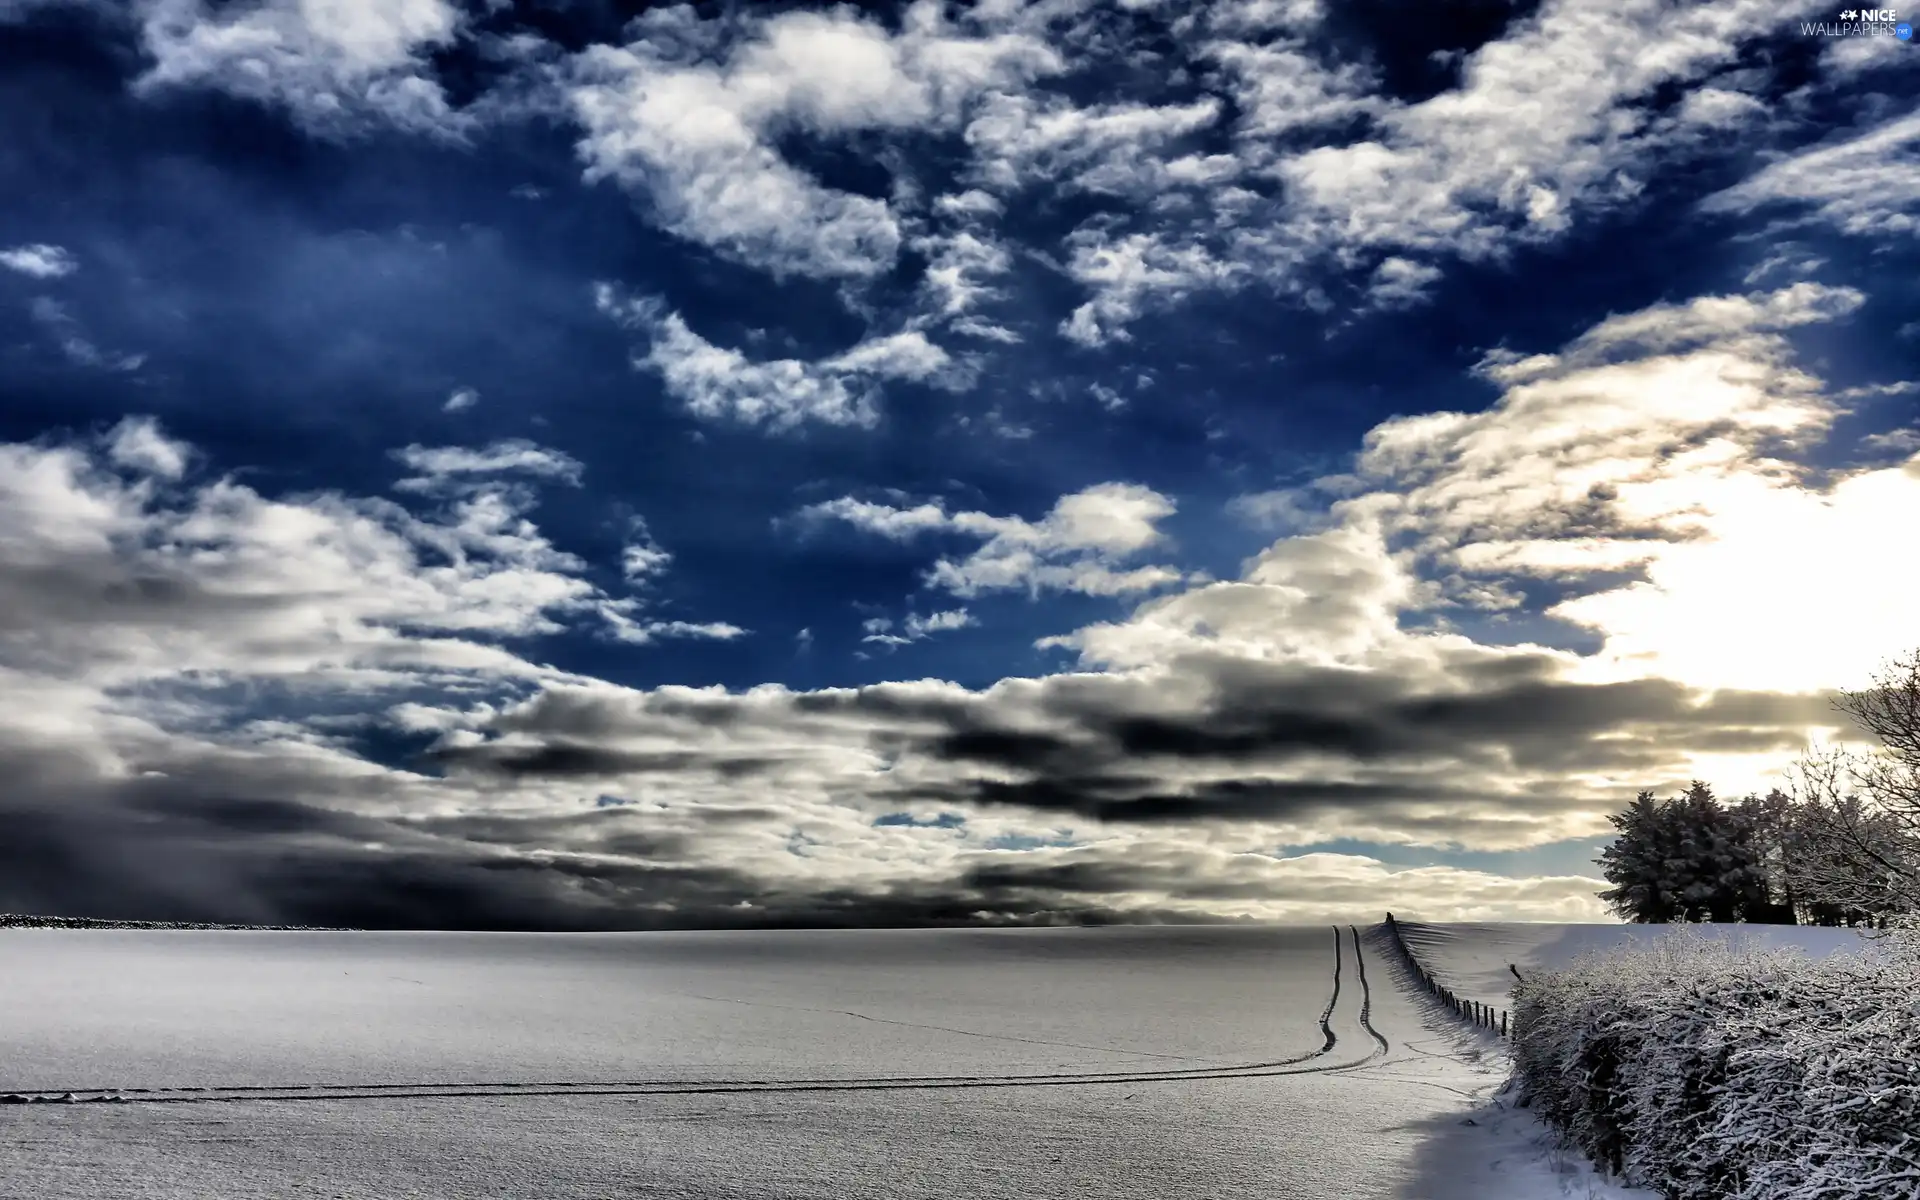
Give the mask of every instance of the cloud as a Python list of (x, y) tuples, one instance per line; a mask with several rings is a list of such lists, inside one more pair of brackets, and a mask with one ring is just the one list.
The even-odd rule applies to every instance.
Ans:
[(1217, 66), (1220, 81), (1239, 107), (1239, 117), (1234, 131), (1240, 139), (1268, 139), (1318, 127), (1333, 126), (1388, 107), (1370, 92), (1376, 82), (1365, 68), (1353, 63), (1328, 64), (1314, 55), (1300, 38), (1284, 38), (1266, 44), (1224, 39), (1205, 42), (1199, 55)]
[(1884, 432), (1866, 437), (1862, 441), (1863, 448), (1875, 451), (1896, 453), (1906, 456), (1920, 454), (1920, 428), (1909, 427)]
[(157, 421), (149, 417), (130, 417), (121, 421), (105, 437), (105, 451), (109, 460), (117, 466), (169, 482), (184, 477), (192, 455), (191, 448), (184, 443), (171, 438), (161, 431)]
[(968, 385), (971, 374), (917, 328), (867, 339), (844, 352), (815, 361), (792, 359), (752, 361), (739, 351), (716, 346), (693, 331), (679, 314), (667, 312), (661, 303), (649, 298), (627, 299), (604, 283), (595, 290), (597, 307), (625, 327), (643, 332), (650, 342), (647, 352), (634, 358), (634, 366), (658, 373), (668, 393), (681, 401), (690, 414), (703, 420), (726, 421), (783, 432), (811, 420), (830, 425), (871, 427), (879, 421), (877, 403), (881, 383), (900, 380), (954, 391)]
[[(693, 622), (663, 619), (646, 613), (644, 601), (636, 596), (602, 603), (600, 611), (616, 640), (633, 645), (645, 645), (663, 639), (688, 639), (730, 641), (747, 635), (749, 631), (727, 622)], [(642, 591), (660, 580), (672, 564), (673, 556), (656, 541), (644, 519), (635, 517), (630, 520), (627, 538), (620, 559), (621, 574), (631, 588)]]
[(78, 270), (78, 263), (70, 252), (59, 246), (41, 243), (23, 245), (0, 251), (0, 267), (38, 279), (52, 279), (66, 276)]
[(415, 444), (393, 451), (391, 456), (418, 475), (396, 482), (395, 490), (426, 493), (456, 491), (472, 486), (475, 477), (489, 477), (504, 474), (521, 474), (575, 486), (580, 484), (584, 466), (566, 453), (517, 438), (496, 441), (484, 447), (427, 447)]
[(1350, 248), (1377, 246), (1401, 250), (1445, 250), (1470, 258), (1485, 257), (1510, 240), (1536, 240), (1561, 233), (1576, 208), (1603, 208), (1631, 198), (1638, 189), (1631, 172), (1648, 170), (1678, 134), (1673, 126), (1649, 119), (1641, 107), (1657, 89), (1699, 79), (1736, 60), (1744, 42), (1791, 18), (1791, 11), (1757, 0), (1679, 9), (1647, 2), (1598, 7), (1569, 3), (1552, 3), (1465, 58), (1459, 87), (1420, 102), (1378, 112), (1374, 138), (1280, 159), (1273, 168), (1292, 190), (1290, 206), (1297, 230), (1318, 230)]
[(1203, 245), (1181, 243), (1153, 232), (1115, 235), (1103, 227), (1088, 225), (1078, 229), (1066, 239), (1070, 255), (1066, 268), (1068, 275), (1094, 292), (1094, 298), (1077, 307), (1061, 324), (1058, 331), (1069, 340), (1088, 348), (1130, 339), (1125, 326), (1139, 316), (1147, 303), (1170, 303), (1200, 290), (1231, 286), (1246, 268), (1215, 257)]
[(1846, 233), (1863, 236), (1903, 236), (1920, 230), (1920, 114), (1890, 120), (1856, 135), (1781, 158), (1740, 183), (1705, 199), (1700, 207), (1706, 212), (1744, 214), (1764, 209), (1799, 210)]
[(0, 493), (6, 496), (7, 624), (14, 631), (40, 627), (41, 653), (52, 656), (67, 678), (105, 686), (196, 686), (187, 681), (253, 677), (288, 687), (380, 687), (480, 676), (536, 679), (546, 674), (482, 640), (557, 631), (561, 618), (590, 612), (599, 595), (576, 574), (584, 564), (554, 547), (523, 519), (513, 497), (496, 491), (463, 498), (438, 517), (420, 517), (390, 503), (326, 493), (275, 500), (224, 477), (166, 494), (154, 482), (177, 480), (190, 452), (147, 419), (123, 422), (98, 442), (0, 448)]
[(613, 639), (629, 645), (644, 646), (662, 640), (679, 639), (729, 641), (747, 636), (750, 631), (728, 622), (692, 622), (651, 618), (636, 618), (632, 614), (637, 606), (631, 602), (615, 602), (602, 607), (602, 614), (608, 621)]
[(72, 315), (67, 306), (48, 297), (34, 298), (29, 307), (31, 317), (69, 362), (77, 366), (93, 369), (118, 372), (137, 371), (146, 361), (146, 355), (123, 353), (103, 348), (93, 340), (79, 320)]
[(1232, 171), (1233, 159), (1171, 153), (1180, 140), (1205, 131), (1221, 118), (1222, 104), (1210, 96), (1189, 103), (1162, 105), (1120, 102), (1081, 107), (1064, 98), (1000, 93), (990, 96), (966, 128), (965, 137), (973, 153), (970, 174), (975, 184), (1005, 194), (1040, 182), (1062, 190), (1147, 197), (1170, 181), (1203, 182), (1213, 170)]
[[(985, 324), (966, 316), (981, 305), (1000, 298), (1002, 290), (987, 281), (1007, 274), (1013, 261), (1008, 250), (985, 235), (965, 230), (947, 235), (921, 237), (912, 243), (914, 249), (927, 256), (928, 263), (920, 286), (927, 312), (934, 318), (957, 322), (953, 327), (963, 333), (986, 328)], [(1001, 341), (1012, 335), (1002, 332), (973, 335)]]
[(925, 639), (935, 634), (969, 627), (978, 624), (965, 608), (924, 614), (910, 613), (900, 624), (896, 633), (893, 620), (884, 617), (872, 618), (863, 623), (863, 642), (899, 646)]
[[(616, 923), (612, 910), (590, 916), (577, 893), (583, 870), (631, 892), (731, 882), (728, 871), (634, 865), (602, 871), (567, 855), (550, 814), (517, 827), (547, 842), (545, 849), (432, 831), (461, 814), (551, 809), (555, 796), (538, 785), (504, 796), (369, 761), (362, 735), (410, 738), (458, 727), (419, 698), (473, 705), (463, 719), (549, 682), (587, 682), (522, 658), (507, 647), (513, 640), (633, 612), (580, 578), (585, 564), (540, 536), (503, 492), (471, 494), (430, 515), (329, 491), (272, 499), (228, 478), (183, 483), (189, 450), (148, 419), (131, 419), (96, 438), (0, 445), (0, 681), (13, 701), (0, 716), (0, 760), (12, 781), (0, 801), (0, 908), (257, 920), (545, 927)], [(652, 620), (635, 623), (650, 636), (728, 636), (721, 625)]]
[(430, 53), (451, 46), (462, 32), (463, 18), (460, 8), (446, 0), (270, 0), (211, 8), (202, 0), (149, 0), (142, 12), (143, 43), (152, 63), (137, 85), (148, 92), (179, 86), (209, 86), (246, 99), (283, 107), (307, 130), (325, 136), (348, 136), (382, 124), (422, 133), (456, 135), (467, 122), (450, 104), (429, 63)]
[[(1076, 842), (1150, 846), (1311, 844), (1340, 837), (1510, 848), (1587, 835), (1634, 778), (1686, 770), (1671, 745), (1688, 737), (1778, 753), (1798, 743), (1800, 724), (1825, 713), (1825, 698), (1732, 693), (1705, 698), (1678, 684), (1555, 682), (1565, 660), (1536, 648), (1500, 651), (1450, 643), (1433, 647), (1431, 676), (1200, 654), (1139, 673), (1079, 673), (1004, 682), (977, 692), (934, 681), (797, 693), (769, 685), (736, 694), (716, 689), (549, 689), (523, 705), (480, 716), (485, 739), (443, 743), (435, 757), (456, 778), (563, 779), (599, 789), (627, 779), (664, 805), (719, 803), (742, 778), (817, 822), (818, 838), (840, 823), (844, 805), (872, 817), (904, 808), (960, 812), (973, 833), (1068, 828)], [(842, 844), (834, 860), (849, 869), (859, 857)]]
[(442, 406), (444, 411), (450, 413), (465, 411), (475, 406), (480, 398), (479, 391), (470, 387), (463, 387), (457, 389), (450, 394)]
[(1842, 37), (1828, 40), (1820, 56), (1821, 73), (1832, 82), (1858, 88), (1862, 77), (1873, 71), (1909, 64), (1906, 57), (1912, 46), (1891, 37)]
[(1564, 590), (1544, 613), (1602, 637), (1603, 649), (1580, 663), (1584, 678), (1667, 678), (1694, 686), (1815, 691), (1861, 678), (1912, 634), (1900, 600), (1919, 582), (1910, 563), (1881, 549), (1883, 530), (1920, 516), (1920, 479), (1898, 466), (1817, 474), (1793, 462), (1820, 442), (1842, 412), (1842, 399), (1797, 365), (1785, 330), (1846, 319), (1864, 300), (1858, 291), (1801, 282), (1772, 292), (1700, 298), (1606, 318), (1553, 354), (1488, 354), (1480, 370), (1505, 391), (1486, 411), (1398, 418), (1374, 428), (1331, 510), (1343, 546), (1373, 527), (1404, 548), (1394, 604), (1419, 595), (1419, 569), (1460, 585), (1548, 583)]
[[(1448, 260), (1484, 261), (1566, 236), (1583, 215), (1633, 205), (1655, 173), (1710, 151), (1724, 131), (1761, 116), (1767, 73), (1727, 74), (1751, 42), (1787, 26), (1805, 3), (1784, 8), (1757, 0), (1680, 8), (1637, 1), (1612, 6), (1549, 2), (1461, 60), (1458, 85), (1413, 103), (1382, 95), (1369, 69), (1335, 58), (1313, 15), (1219, 21), (1181, 43), (1181, 54), (1236, 103), (1230, 152), (1193, 160), (1188, 177), (1121, 161), (1114, 178), (1154, 179), (1151, 198), (1131, 214), (1102, 213), (1066, 240), (1069, 273), (1092, 294), (1059, 326), (1063, 337), (1089, 347), (1121, 339), (1142, 314), (1203, 290), (1230, 290), (1260, 281), (1321, 305), (1329, 283), (1348, 279), (1358, 288), (1362, 307), (1395, 308), (1419, 302)], [(1268, 42), (1242, 40), (1254, 26), (1282, 31)], [(1668, 111), (1659, 97), (1674, 90), (1687, 98)]]
[(1324, 497), (1315, 495), (1312, 488), (1285, 488), (1264, 492), (1247, 494), (1233, 498), (1225, 507), (1229, 515), (1255, 528), (1273, 532), (1311, 532), (1324, 524)]
[(1368, 285), (1367, 293), (1374, 305), (1381, 308), (1402, 308), (1415, 306), (1425, 300), (1431, 287), (1444, 273), (1435, 267), (1396, 256), (1391, 256), (1381, 261)]
[(1829, 260), (1789, 244), (1764, 259), (1747, 272), (1741, 281), (1747, 286), (1751, 287), (1761, 283), (1776, 272), (1784, 272), (1802, 277), (1810, 275), (1827, 264)]
[(1059, 68), (1057, 56), (1038, 38), (1009, 33), (970, 37), (951, 25), (937, 6), (918, 5), (896, 33), (847, 11), (785, 13), (736, 25), (700, 21), (688, 7), (657, 10), (633, 23), (636, 38), (623, 47), (593, 46), (572, 61), (569, 101), (585, 133), (578, 146), (591, 178), (610, 178), (642, 199), (664, 229), (779, 276), (864, 279), (891, 268), (904, 238), (899, 220), (887, 201), (828, 187), (783, 156), (775, 142), (789, 130), (820, 137), (864, 131), (930, 130), (955, 126), (977, 94)]
[[(1263, 284), (1322, 307), (1351, 290), (1362, 310), (1420, 304), (1451, 260), (1485, 261), (1567, 236), (1584, 216), (1638, 203), (1650, 178), (1725, 145), (1725, 132), (1761, 123), (1778, 79), (1765, 65), (1736, 71), (1755, 43), (1784, 31), (1813, 1), (1672, 6), (1634, 0), (1606, 7), (1549, 2), (1460, 59), (1458, 84), (1417, 102), (1394, 99), (1374, 68), (1345, 54), (1314, 5), (1233, 5), (1171, 18), (1145, 58), (1130, 15), (1084, 4), (909, 6), (891, 26), (852, 10), (700, 13), (689, 4), (651, 9), (626, 27), (623, 45), (594, 44), (570, 55), (525, 33), (542, 61), (516, 100), (572, 117), (587, 178), (614, 182), (667, 232), (771, 275), (838, 281), (857, 310), (907, 262), (921, 265), (913, 328), (942, 327), (982, 341), (1016, 345), (1023, 331), (980, 310), (1009, 296), (1022, 249), (1059, 265), (1084, 293), (1054, 328), (1086, 348), (1122, 341), (1142, 315), (1199, 293)], [(214, 10), (200, 0), (154, 0), (143, 21), (153, 63), (144, 87), (205, 84), (286, 107), (313, 131), (340, 137), (380, 124), (460, 136), (476, 126), (478, 108), (455, 109), (434, 76), (433, 56), (479, 36), (449, 0), (335, 0), (324, 7), (288, 0)], [(1912, 215), (1901, 199), (1855, 200), (1898, 183), (1900, 156), (1874, 161), (1870, 134), (1858, 146), (1860, 183), (1817, 198), (1772, 167), (1721, 203), (1814, 202), (1834, 220), (1897, 228)], [(1097, 212), (1049, 244), (1019, 245), (1023, 198), (1053, 209), (1068, 195), (1101, 197)], [(1155, 95), (1087, 100), (1072, 80), (1111, 70), (1139, 80), (1146, 63), (1179, 86)], [(856, 187), (814, 169), (814, 148), (857, 159), (885, 176)], [(849, 422), (860, 414), (859, 398), (824, 384), (795, 403)]]
[[(1401, 419), (1380, 428), (1319, 530), (1279, 538), (1231, 581), (1200, 582), (1062, 639), (1082, 668), (973, 689), (935, 679), (827, 689), (625, 688), (532, 665), (510, 641), (578, 621), (630, 639), (740, 635), (724, 622), (673, 622), (594, 588), (580, 563), (539, 534), (510, 488), (457, 493), (431, 514), (332, 492), (272, 499), (225, 478), (195, 484), (172, 468), (189, 454), (152, 425), (128, 424), (93, 440), (0, 447), (0, 681), (17, 701), (1, 713), (0, 896), (10, 906), (233, 919), (573, 928), (673, 925), (1304, 919), (1366, 905), (1492, 918), (1597, 915), (1586, 878), (1510, 880), (1441, 866), (1397, 871), (1365, 856), (1279, 852), (1345, 838), (1500, 851), (1592, 835), (1602, 814), (1641, 787), (1674, 786), (1711, 765), (1779, 759), (1832, 717), (1827, 694), (1741, 687), (1739, 670), (1689, 677), (1690, 614), (1646, 657), (1635, 615), (1601, 614), (1632, 645), (1589, 658), (1543, 645), (1495, 645), (1408, 619), (1434, 603), (1433, 575), (1468, 548), (1454, 531), (1486, 527), (1513, 545), (1606, 543), (1621, 521), (1681, 519), (1628, 487), (1561, 528), (1526, 525), (1520, 508), (1552, 513), (1531, 470), (1541, 458), (1575, 472), (1590, 450), (1624, 458), (1632, 487), (1704, 482), (1706, 535), (1656, 543), (1665, 554), (1782, 542), (1774, 509), (1730, 523), (1727, 486), (1771, 488), (1862, 527), (1886, 511), (1899, 471), (1858, 471), (1821, 492), (1756, 456), (1772, 435), (1820, 428), (1818, 383), (1795, 371), (1777, 329), (1838, 301), (1791, 291), (1621, 315), (1556, 351), (1489, 366), (1513, 374), (1490, 414)], [(988, 558), (1028, 551), (1041, 566), (1113, 562), (1161, 546), (1170, 502), (1137, 485), (1107, 484), (1065, 497), (1041, 520), (833, 500), (814, 515), (896, 538), (970, 536)], [(1778, 571), (1759, 589), (1737, 575), (1719, 593), (1771, 621), (1794, 604)], [(910, 616), (890, 636), (926, 636), (969, 619), (957, 608)], [(1816, 566), (1803, 586), (1845, 590), (1853, 621), (1859, 576)], [(392, 766), (362, 752), (365, 731), (418, 748)], [(643, 525), (633, 526), (645, 581), (665, 562)], [(1830, 674), (1851, 668), (1850, 648), (1823, 634), (1807, 659), (1838, 652)], [(1723, 442), (1716, 470), (1686, 460), (1688, 445)], [(1660, 591), (1677, 560), (1657, 558), (1645, 578)], [(1721, 378), (1720, 390), (1678, 407), (1703, 378)], [(245, 699), (272, 690), (272, 717)]]
[(653, 579), (665, 571), (672, 561), (672, 556), (655, 541), (644, 520), (636, 518), (631, 524), (629, 539), (622, 552), (622, 574), (629, 582), (636, 583)]
[(1048, 514), (1037, 522), (976, 512), (950, 513), (934, 502), (905, 509), (846, 497), (811, 505), (798, 515), (808, 522), (842, 521), (864, 531), (904, 542), (923, 533), (949, 532), (983, 540), (979, 548), (963, 558), (940, 558), (925, 576), (926, 585), (969, 598), (986, 591), (1024, 589), (1036, 597), (1043, 589), (1113, 596), (1179, 583), (1184, 573), (1166, 566), (1126, 567), (1126, 560), (1165, 541), (1156, 524), (1176, 510), (1172, 500), (1140, 485), (1107, 483), (1062, 497)]

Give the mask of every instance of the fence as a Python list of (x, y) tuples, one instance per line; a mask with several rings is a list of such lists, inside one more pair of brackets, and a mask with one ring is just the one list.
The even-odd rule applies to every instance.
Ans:
[[(1388, 912), (1384, 924), (1392, 944), (1409, 969), (1428, 992), (1452, 1009), (1459, 1016), (1475, 1025), (1493, 1032), (1504, 1038), (1509, 1036), (1509, 1015), (1507, 1011), (1481, 1002), (1460, 996), (1440, 983), (1418, 958), (1404, 940), (1394, 916)], [(1517, 979), (1519, 975), (1517, 968), (1511, 967)]]

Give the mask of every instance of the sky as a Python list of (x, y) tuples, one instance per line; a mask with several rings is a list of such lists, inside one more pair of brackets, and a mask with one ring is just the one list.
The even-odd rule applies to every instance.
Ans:
[(1802, 0), (1212, 0), (637, 5), (595, 0), (0, 0), (0, 910), (121, 918), (514, 929), (1371, 919), (1596, 921), (1605, 817), (1642, 789), (1764, 790), (1811, 740), (1852, 737), (1830, 700), (1920, 642), (1920, 50), (1900, 30)]

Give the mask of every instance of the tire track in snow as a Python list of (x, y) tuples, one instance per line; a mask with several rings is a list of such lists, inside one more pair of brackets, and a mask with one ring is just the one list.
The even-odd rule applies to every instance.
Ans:
[(1350, 926), (1358, 977), (1362, 993), (1359, 1018), (1361, 1026), (1377, 1044), (1376, 1057), (1388, 1053), (1390, 1049), (1389, 1041), (1371, 1025), (1371, 993), (1366, 974), (1360, 934), (1356, 926)]
[(1341, 941), (1338, 926), (1333, 926), (1335, 959), (1332, 994), (1320, 1017), (1320, 1024), (1324, 1038), (1324, 1044), (1320, 1053), (1330, 1052), (1337, 1044), (1337, 1037), (1331, 1025), (1331, 1020), (1339, 998), (1341, 983), (1342, 960)]
[(838, 1015), (874, 1023), (941, 1032), (970, 1037), (1027, 1044), (1079, 1049), (1136, 1058), (1153, 1058), (1206, 1063), (1213, 1069), (1231, 1069), (1237, 1065), (1195, 1056), (1122, 1049), (1112, 1047), (999, 1034), (878, 1017), (856, 1011), (748, 1000), (686, 992), (674, 994), (711, 1002)]
[[(1350, 925), (1357, 974), (1362, 992), (1362, 997), (1358, 1016), (1360, 1025), (1376, 1045), (1364, 1059), (1338, 1067), (1327, 1068), (1329, 1073), (1358, 1075), (1365, 1073), (1368, 1078), (1397, 1078), (1377, 1074), (1378, 1068), (1405, 1061), (1404, 1059), (1387, 1059), (1392, 1046), (1388, 1039), (1371, 1024), (1371, 989), (1366, 975), (1361, 936), (1357, 928)], [(1440, 1084), (1414, 1080), (1402, 1080), (1409, 1083), (1418, 1083), (1463, 1095), (1467, 1094)]]
[[(716, 1095), (734, 1093), (925, 1090), (1193, 1082), (1220, 1079), (1262, 1078), (1349, 1070), (1379, 1057), (1379, 1050), (1354, 1063), (1306, 1065), (1329, 1054), (1338, 1042), (1331, 1020), (1340, 996), (1344, 957), (1339, 928), (1334, 926), (1334, 968), (1332, 993), (1319, 1019), (1325, 1043), (1319, 1049), (1289, 1058), (1228, 1066), (1177, 1068), (1144, 1071), (1066, 1072), (1012, 1075), (863, 1077), (743, 1080), (644, 1080), (599, 1082), (310, 1084), (113, 1088), (36, 1088), (0, 1095), (0, 1103), (208, 1103), (277, 1100), (281, 1101), (584, 1096)], [(1362, 1023), (1368, 1030), (1364, 969), (1360, 963), (1363, 992)]]

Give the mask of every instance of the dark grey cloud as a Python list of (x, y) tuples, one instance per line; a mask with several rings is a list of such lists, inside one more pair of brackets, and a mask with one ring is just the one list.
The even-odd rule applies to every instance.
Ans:
[(594, 745), (576, 740), (552, 740), (529, 746), (492, 744), (435, 749), (422, 756), (425, 763), (517, 777), (575, 779), (707, 771), (731, 782), (771, 773), (781, 765), (781, 759), (705, 754), (695, 751), (633, 751)]
[[(1701, 691), (1662, 679), (1590, 684), (1550, 679), (1545, 655), (1457, 677), (1441, 692), (1415, 677), (1189, 656), (1173, 676), (1196, 701), (1176, 707), (1125, 676), (1065, 675), (1034, 681), (1020, 697), (905, 684), (755, 698), (548, 691), (487, 725), (495, 740), (444, 746), (434, 756), (455, 769), (501, 769), (521, 778), (678, 772), (760, 780), (773, 787), (805, 770), (803, 758), (741, 756), (753, 738), (831, 737), (843, 745), (925, 765), (907, 784), (883, 780), (848, 787), (878, 804), (1006, 808), (1110, 823), (1291, 822), (1360, 816), (1385, 828), (1418, 820), (1428, 836), (1447, 823), (1415, 812), (1439, 804), (1455, 814), (1452, 841), (1460, 841), (1495, 808), (1519, 809), (1536, 818), (1599, 812), (1618, 798), (1552, 782), (1573, 774), (1634, 778), (1636, 787), (1668, 784), (1675, 744), (1723, 752), (1789, 751), (1831, 710), (1829, 696)], [(738, 735), (709, 748), (635, 753), (621, 743), (669, 738), (691, 717), (703, 729), (731, 729)]]
[[(0, 806), (0, 910), (113, 919), (135, 913), (152, 920), (306, 924), (347, 927), (530, 930), (1108, 923), (1193, 921), (1191, 913), (1057, 894), (1036, 907), (1033, 883), (963, 875), (865, 890), (824, 882), (814, 887), (777, 886), (749, 871), (718, 864), (659, 861), (687, 856), (695, 844), (681, 835), (648, 831), (643, 817), (616, 809), (568, 817), (481, 817), (394, 821), (353, 816), (310, 805), (250, 796), (209, 795), (204, 778), (190, 784), (143, 780), (54, 796), (23, 797), (16, 788)], [(759, 818), (762, 813), (705, 814), (714, 823)], [(592, 847), (591, 855), (567, 852), (569, 844)]]

